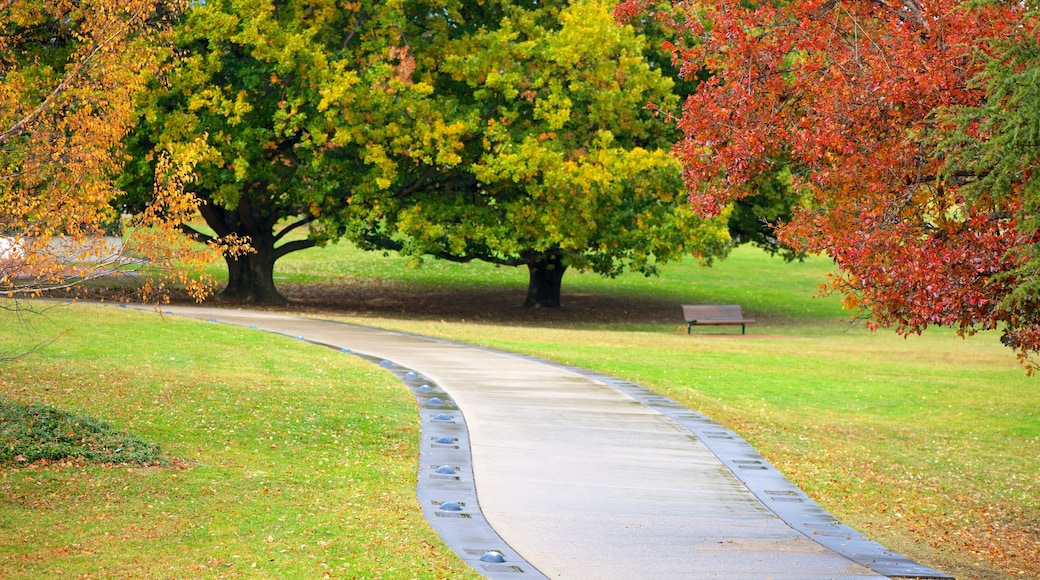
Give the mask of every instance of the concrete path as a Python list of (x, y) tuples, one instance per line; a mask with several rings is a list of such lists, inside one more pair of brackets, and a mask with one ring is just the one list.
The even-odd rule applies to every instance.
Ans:
[(909, 561), (834, 520), (735, 435), (700, 415), (636, 385), (602, 375), (531, 358), (390, 331), (279, 314), (198, 307), (168, 307), (167, 313), (257, 328), (319, 343), (365, 356), (397, 373), (415, 393), (422, 409), (423, 441), (418, 494), (425, 514), (447, 543), (476, 569), (491, 578), (635, 579), (640, 578), (816, 579), (898, 577), (949, 578), (943, 574)]

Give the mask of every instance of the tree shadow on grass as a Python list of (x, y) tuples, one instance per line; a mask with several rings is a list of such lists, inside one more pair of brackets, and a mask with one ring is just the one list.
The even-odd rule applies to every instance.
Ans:
[[(578, 290), (564, 291), (560, 308), (522, 308), (526, 289), (509, 286), (462, 286), (453, 288), (409, 284), (393, 280), (347, 279), (335, 281), (279, 284), (279, 291), (289, 300), (288, 304), (273, 306), (259, 305), (221, 298), (218, 290), (203, 304), (211, 306), (286, 311), (312, 314), (327, 313), (358, 317), (465, 322), (537, 327), (568, 326), (671, 325), (685, 328), (680, 304), (677, 300), (602, 291)], [(78, 288), (63, 297), (113, 301), (135, 301), (133, 286), (95, 284)], [(178, 304), (196, 304), (195, 300), (183, 293), (173, 289), (169, 294), (170, 302)]]
[(591, 292), (572, 291), (564, 294), (560, 308), (523, 308), (524, 290), (510, 287), (460, 287), (456, 288), (408, 286), (391, 282), (367, 280), (356, 282), (285, 284), (280, 289), (291, 302), (288, 308), (305, 312), (326, 311), (350, 316), (391, 318), (406, 320), (437, 320), (526, 326), (652, 324), (669, 324), (684, 325), (680, 305), (672, 300)]

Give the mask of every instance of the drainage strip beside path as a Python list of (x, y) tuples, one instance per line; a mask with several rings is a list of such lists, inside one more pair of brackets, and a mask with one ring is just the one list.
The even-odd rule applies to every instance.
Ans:
[(735, 434), (702, 415), (637, 385), (595, 372), (530, 357), (380, 329), (281, 314), (202, 307), (166, 307), (166, 313), (261, 329), (332, 347), (377, 362), (398, 376), (414, 393), (421, 407), (422, 433), (418, 495), (425, 516), (451, 548), (488, 578), (697, 578), (852, 579), (880, 577), (951, 578), (910, 561), (835, 520)]

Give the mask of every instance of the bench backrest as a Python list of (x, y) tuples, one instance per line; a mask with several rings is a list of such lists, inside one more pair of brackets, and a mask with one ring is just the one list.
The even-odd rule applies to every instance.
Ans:
[(739, 305), (682, 305), (685, 321), (742, 320), (743, 316)]

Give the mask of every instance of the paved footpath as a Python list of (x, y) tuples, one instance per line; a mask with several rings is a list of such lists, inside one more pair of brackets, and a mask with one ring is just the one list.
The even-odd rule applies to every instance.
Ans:
[(321, 344), (364, 356), (398, 374), (418, 398), (424, 427), (418, 497), (427, 518), (451, 547), (473, 567), (490, 578), (638, 579), (642, 578), (811, 579), (901, 577), (949, 578), (943, 574), (906, 560), (835, 520), (785, 479), (739, 437), (698, 414), (641, 387), (603, 375), (532, 358), (391, 331), (281, 314), (200, 307), (167, 307), (167, 313), (257, 328)]

